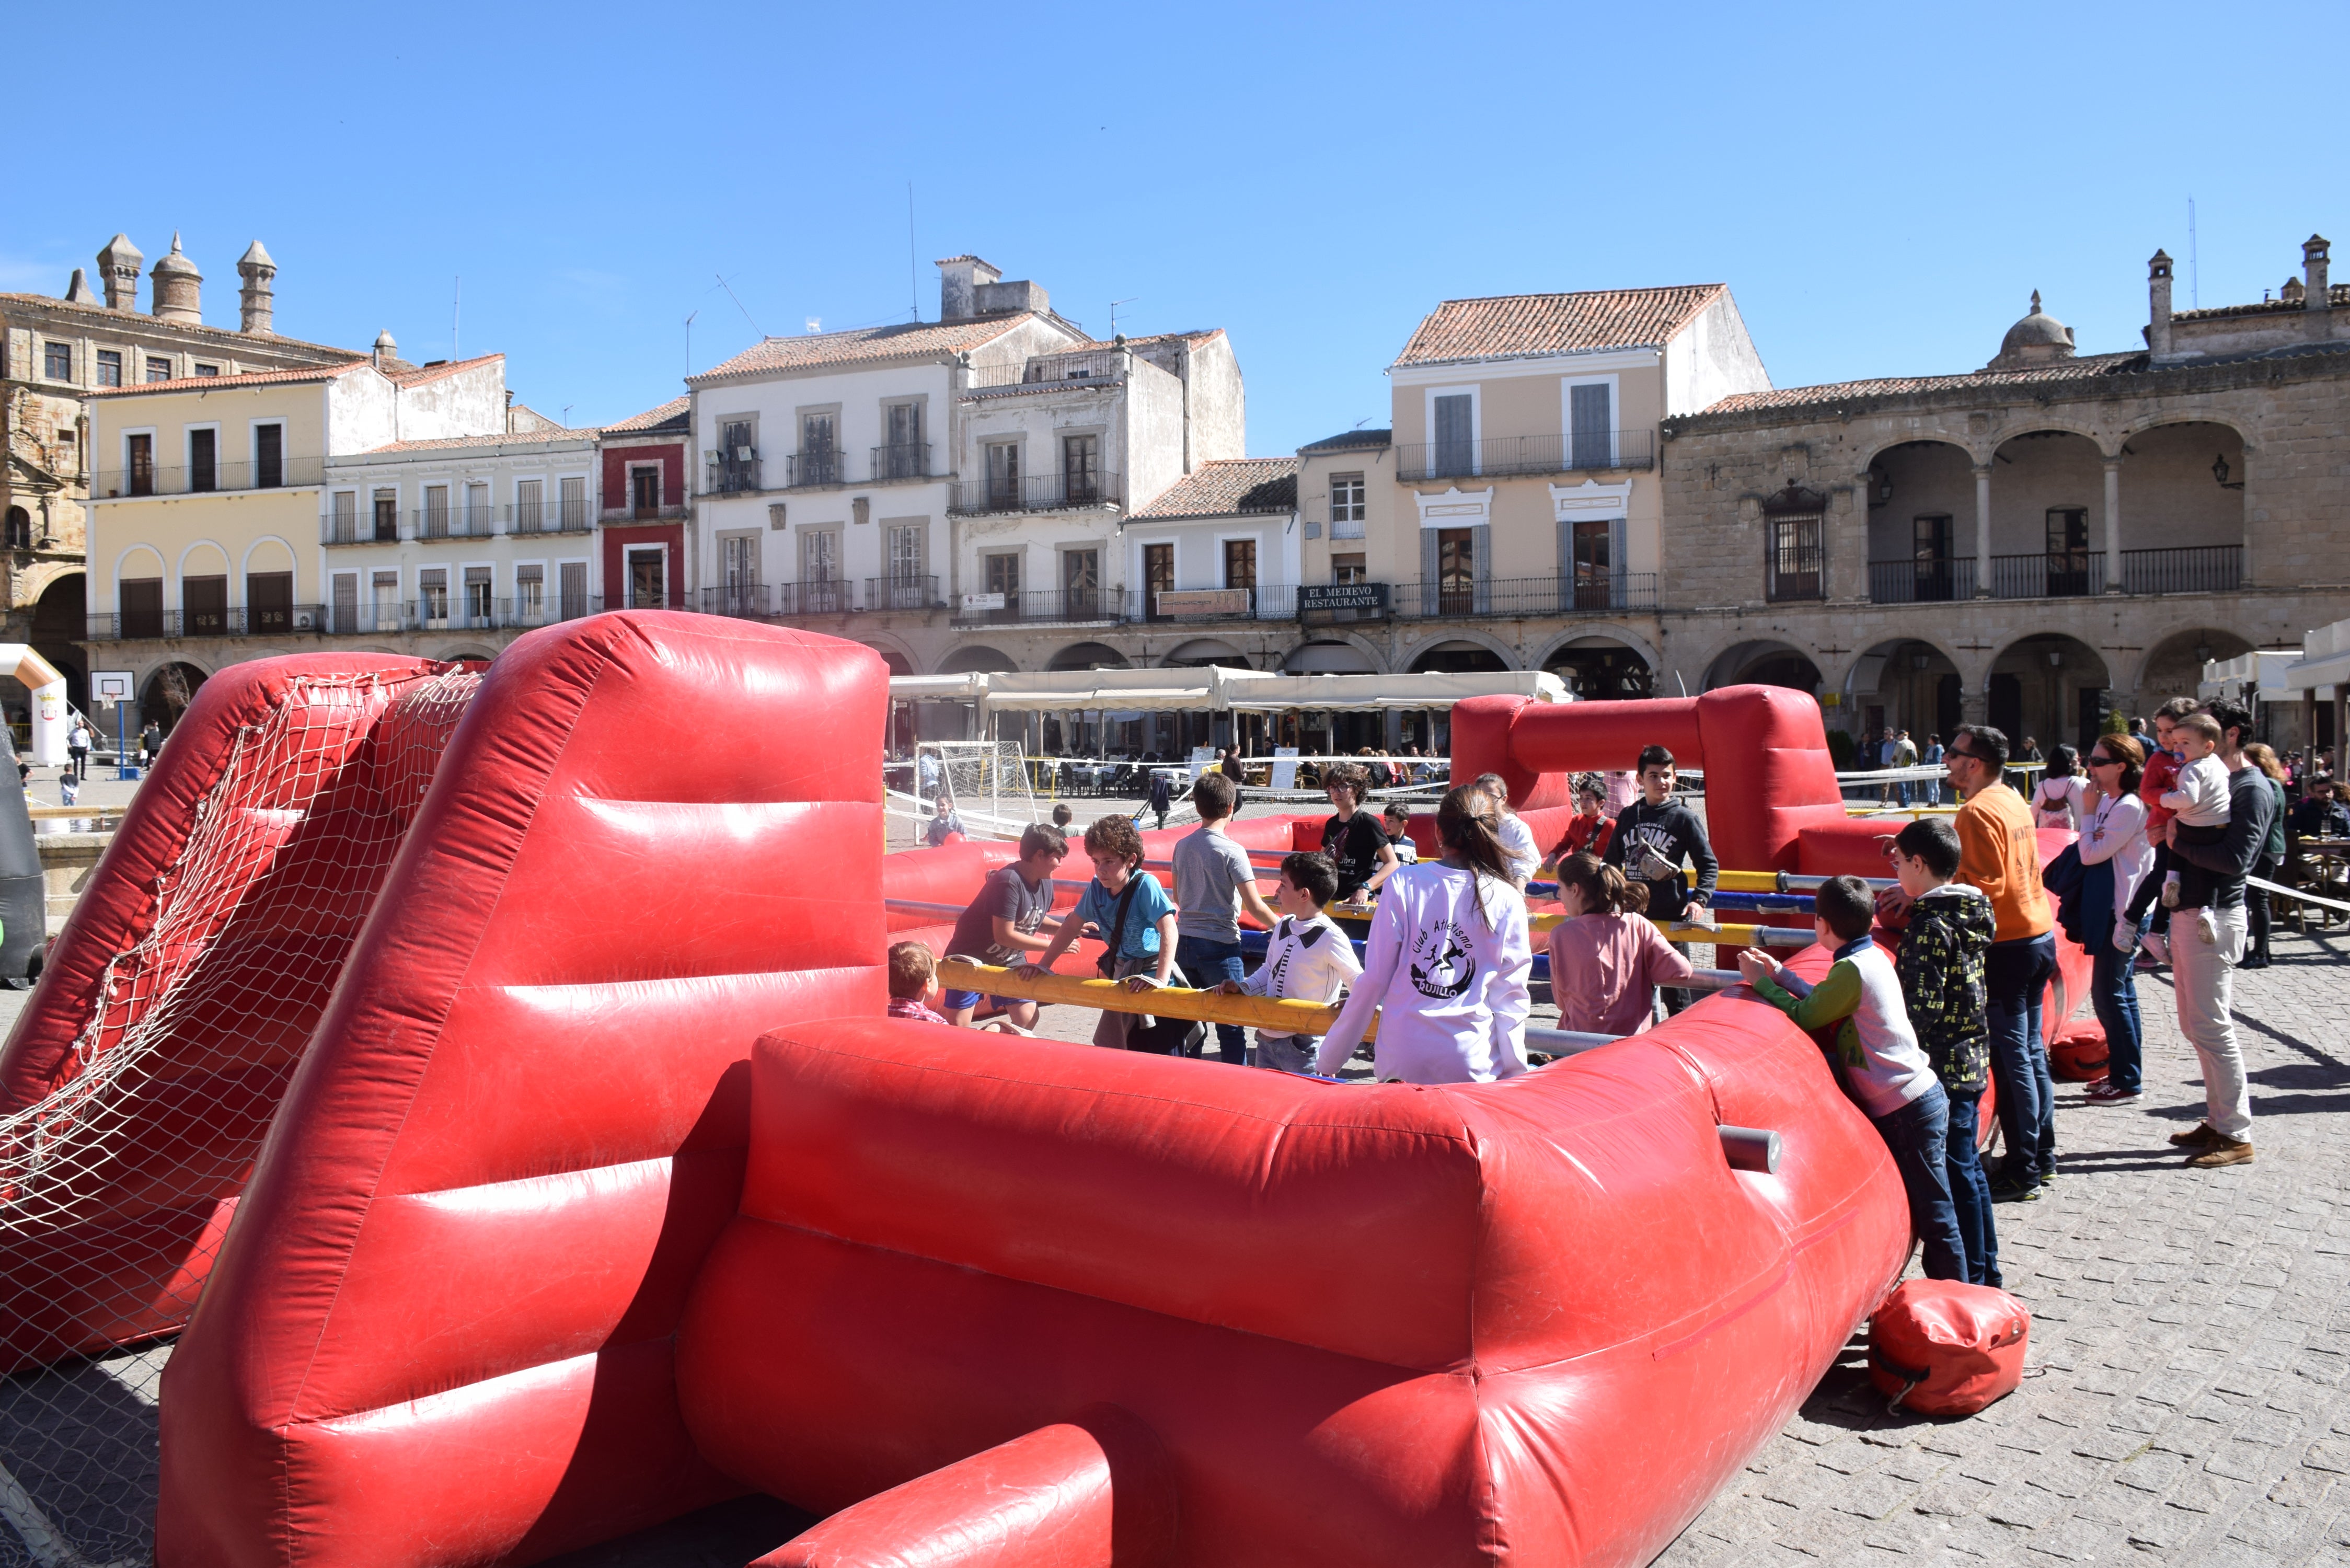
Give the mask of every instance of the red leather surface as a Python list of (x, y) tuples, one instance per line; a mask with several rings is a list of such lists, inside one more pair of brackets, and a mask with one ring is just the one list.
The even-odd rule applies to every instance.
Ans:
[[(519, 639), (494, 666), (452, 741), (287, 1095), (203, 1303), (165, 1373), (158, 1557), (167, 1567), (522, 1562), (647, 1524), (731, 1490), (696, 1454), (677, 1413), (671, 1367), (675, 1321), (704, 1249), (737, 1207), (751, 1042), (781, 1017), (883, 1011), (879, 752), (887, 674), (879, 658), (848, 643), (711, 617), (635, 611), (570, 623)], [(680, 715), (736, 714), (725, 744), (680, 753)]]
[(1958, 1282), (1914, 1279), (1902, 1283), (1870, 1319), (1871, 1381), (1887, 1396), (1900, 1394), (1911, 1376), (1926, 1375), (1902, 1399), (1903, 1407), (1926, 1415), (1971, 1415), (2018, 1386), (2028, 1351), (2030, 1314), (2020, 1301), (2002, 1290)]
[(1173, 1490), (1155, 1438), (1122, 1412), (1104, 1410), (1092, 1417), (1097, 1427), (1108, 1417), (1108, 1439), (1074, 1422), (1047, 1426), (853, 1505), (752, 1563), (752, 1568), (1135, 1568), (1163, 1560), (1173, 1542)]

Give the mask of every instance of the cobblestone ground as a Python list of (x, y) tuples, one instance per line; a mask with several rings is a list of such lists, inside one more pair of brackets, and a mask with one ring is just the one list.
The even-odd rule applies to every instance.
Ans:
[(2200, 1116), (2201, 1083), (2163, 971), (2139, 981), (2147, 1023), (2147, 1096), (2134, 1108), (2091, 1107), (2075, 1086), (2059, 1085), (2060, 1179), (2041, 1201), (1998, 1210), (2006, 1283), (2034, 1313), (2029, 1369), (2020, 1391), (1975, 1417), (1944, 1421), (1887, 1416), (1852, 1346), (1793, 1422), (1659, 1561), (1659, 1568), (1727, 1568), (1802, 1563), (2047, 1563), (2150, 1560), (2203, 1568), (2350, 1563), (2350, 940), (2341, 936), (2279, 939), (2274, 968), (2237, 975), (2238, 1023), (2252, 1081), (2256, 1162), (2210, 1172), (2185, 1169), (2164, 1138)]

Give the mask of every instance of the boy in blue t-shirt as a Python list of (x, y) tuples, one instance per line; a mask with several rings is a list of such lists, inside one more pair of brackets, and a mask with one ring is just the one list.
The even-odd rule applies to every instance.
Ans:
[[(1178, 937), (1176, 908), (1154, 876), (1139, 869), (1145, 852), (1134, 823), (1120, 814), (1097, 818), (1087, 830), (1083, 840), (1097, 873), (1045, 950), (1019, 971), (1028, 978), (1049, 970), (1089, 923), (1112, 951), (1106, 958), (1107, 978), (1126, 980), (1129, 990), (1142, 992), (1170, 984)], [(1125, 1050), (1129, 1030), (1142, 1021), (1139, 1015), (1104, 1012), (1096, 1027), (1095, 1044)], [(1118, 916), (1121, 901), (1126, 905), (1122, 923)]]

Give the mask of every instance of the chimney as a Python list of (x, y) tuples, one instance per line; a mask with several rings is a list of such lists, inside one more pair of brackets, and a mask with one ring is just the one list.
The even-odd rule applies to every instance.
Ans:
[(936, 264), (941, 272), (941, 321), (970, 320), (977, 312), (976, 294), (980, 286), (995, 284), (1001, 277), (1001, 271), (972, 254), (940, 259)]
[(137, 308), (138, 284), (144, 256), (125, 234), (119, 233), (97, 256), (107, 308), (130, 311)]
[(371, 361), (378, 370), (389, 375), (399, 363), (396, 340), (387, 327), (380, 331), (373, 345)]
[(275, 263), (258, 239), (252, 243), (236, 265), (244, 283), (241, 291), (241, 333), (261, 336), (273, 335)]
[(2302, 307), (2306, 311), (2319, 312), (2331, 310), (2329, 278), (2329, 242), (2321, 235), (2314, 234), (2303, 246), (2304, 257), (2304, 296)]
[(2164, 250), (2158, 249), (2149, 263), (2150, 320), (2146, 334), (2152, 357), (2159, 361), (2172, 353), (2172, 307), (2173, 262)]
[(95, 306), (98, 302), (97, 296), (90, 287), (84, 269), (77, 267), (73, 270), (65, 299), (69, 303)]
[(157, 318), (181, 325), (198, 326), (202, 324), (200, 296), (202, 274), (183, 254), (179, 234), (175, 230), (170, 253), (157, 263), (151, 273), (151, 314)]

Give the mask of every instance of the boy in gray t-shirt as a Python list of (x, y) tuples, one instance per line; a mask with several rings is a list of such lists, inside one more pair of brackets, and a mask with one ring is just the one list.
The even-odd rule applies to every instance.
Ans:
[[(1179, 908), (1177, 963), (1191, 984), (1208, 990), (1225, 980), (1240, 981), (1245, 974), (1237, 914), (1243, 907), (1268, 930), (1279, 918), (1260, 893), (1247, 852), (1226, 836), (1223, 828), (1232, 814), (1236, 793), (1231, 781), (1219, 773), (1202, 774), (1191, 794), (1203, 826), (1177, 842), (1172, 852), (1175, 899)], [(1247, 1064), (1246, 1036), (1241, 1025), (1219, 1023), (1216, 1029), (1222, 1060), (1233, 1064)]]

